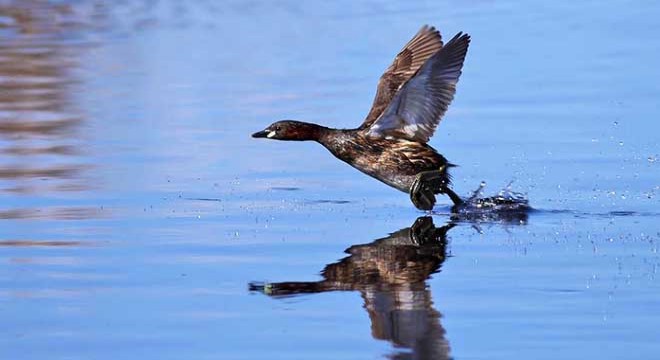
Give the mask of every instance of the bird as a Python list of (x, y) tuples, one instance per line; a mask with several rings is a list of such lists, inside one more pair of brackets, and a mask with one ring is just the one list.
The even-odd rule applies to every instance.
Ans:
[(444, 44), (440, 33), (435, 27), (424, 25), (402, 49), (380, 78), (372, 107), (362, 124), (354, 129), (336, 129), (312, 123), (293, 120), (280, 120), (253, 134), (252, 138), (292, 141), (315, 141), (321, 144), (337, 158), (347, 163), (361, 172), (409, 195), (414, 206), (420, 210), (431, 211), (435, 205), (437, 194), (446, 194), (453, 203), (452, 210), (459, 209), (465, 201), (450, 188), (451, 180), (449, 169), (455, 166), (428, 143), (453, 99), (471, 39), (469, 35), (460, 32)]

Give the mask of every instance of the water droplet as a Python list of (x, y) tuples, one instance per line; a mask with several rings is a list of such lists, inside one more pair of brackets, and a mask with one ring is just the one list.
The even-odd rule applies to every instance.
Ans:
[(624, 142), (623, 141), (619, 141), (618, 145), (619, 143), (619, 146), (623, 146), (624, 144)]

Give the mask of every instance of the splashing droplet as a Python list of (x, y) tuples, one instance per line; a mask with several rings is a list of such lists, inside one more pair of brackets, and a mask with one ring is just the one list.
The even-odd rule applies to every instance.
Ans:
[(512, 181), (505, 188), (499, 191), (496, 195), (487, 197), (481, 197), (483, 191), (486, 183), (482, 181), (478, 188), (467, 198), (462, 206), (457, 211), (458, 217), (467, 217), (473, 220), (492, 221), (515, 222), (522, 224), (526, 223), (527, 216), (527, 212), (531, 210), (526, 195), (522, 193), (516, 192), (511, 190)]

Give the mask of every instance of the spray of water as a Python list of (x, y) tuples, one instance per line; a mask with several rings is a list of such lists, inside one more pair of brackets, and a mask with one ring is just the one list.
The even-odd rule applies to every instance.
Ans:
[(465, 199), (463, 205), (452, 208), (455, 219), (460, 219), (474, 221), (497, 221), (522, 223), (526, 222), (528, 212), (532, 210), (529, 204), (526, 194), (513, 191), (512, 186), (513, 181), (493, 196), (488, 196), (484, 197), (483, 193), (486, 183), (482, 181), (477, 189), (474, 190), (470, 196)]

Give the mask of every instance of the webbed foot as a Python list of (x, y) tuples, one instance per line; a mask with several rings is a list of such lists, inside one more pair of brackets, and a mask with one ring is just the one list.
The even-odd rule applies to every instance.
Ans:
[(410, 198), (415, 207), (421, 210), (430, 211), (436, 203), (435, 195), (440, 193), (448, 195), (454, 204), (451, 211), (455, 211), (465, 203), (456, 193), (447, 186), (448, 180), (446, 173), (439, 171), (426, 171), (418, 173), (410, 189)]
[(435, 204), (436, 201), (435, 196), (430, 183), (427, 179), (431, 176), (427, 174), (432, 172), (423, 172), (416, 175), (410, 190), (410, 198), (415, 207), (418, 209), (426, 211), (431, 210)]

